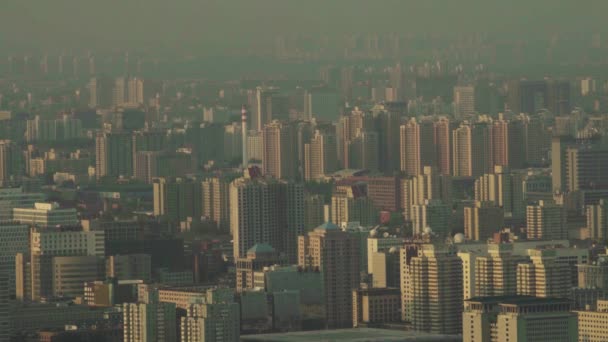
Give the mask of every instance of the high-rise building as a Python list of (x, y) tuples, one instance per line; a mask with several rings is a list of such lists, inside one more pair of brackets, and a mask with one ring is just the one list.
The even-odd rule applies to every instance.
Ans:
[(491, 202), (496, 206), (502, 207), (506, 216), (514, 218), (521, 219), (525, 217), (525, 208), (523, 196), (522, 182), (523, 180), (519, 174), (511, 173), (508, 168), (498, 165), (494, 167), (494, 173), (485, 174), (475, 181), (475, 197), (476, 201)]
[[(316, 122), (303, 121), (301, 122), (293, 122), (292, 124), (294, 131), (295, 138), (294, 143), (294, 151), (296, 158), (296, 167), (299, 175), (305, 176), (306, 169), (308, 161), (306, 154), (306, 146), (312, 143), (313, 137), (317, 128)], [(335, 132), (335, 128), (331, 125), (327, 124), (328, 125), (318, 126), (319, 130), (325, 135), (333, 137), (333, 141), (337, 144)], [(337, 145), (336, 146), (333, 151), (329, 151), (335, 156), (337, 156)], [(338, 168), (338, 163), (336, 159), (334, 168)], [(331, 139), (325, 139), (328, 141), (323, 141), (329, 143)]]
[(400, 169), (400, 160), (395, 159), (395, 155), (399, 154), (400, 146), (400, 125), (401, 113), (394, 111), (386, 110), (386, 106), (382, 106), (382, 109), (375, 113), (374, 118), (376, 129), (379, 135), (379, 151), (380, 167), (382, 172), (389, 175)]
[(420, 158), (420, 127), (414, 118), (400, 128), (400, 149), (401, 171), (402, 171), (409, 175), (414, 176), (419, 174), (422, 168)]
[(297, 291), (300, 295), (301, 305), (309, 308), (312, 310), (305, 310), (303, 319), (324, 319), (325, 316), (323, 312), (325, 304), (324, 299), (324, 288), (323, 274), (312, 268), (306, 269), (297, 265), (282, 266), (276, 265), (263, 268), (265, 269), (255, 273), (254, 278), (256, 288), (264, 289), (268, 293), (273, 293), (285, 291)]
[(176, 307), (174, 303), (158, 302), (155, 301), (150, 303), (125, 303), (122, 305), (123, 319), (123, 342), (129, 342), (167, 341), (176, 341)]
[(462, 287), (462, 260), (457, 256), (454, 247), (437, 244), (423, 243), (421, 244), (406, 244), (401, 251), (401, 267), (402, 319), (410, 322), (414, 330), (443, 334), (457, 334), (461, 332), (461, 321), (460, 316), (462, 309), (463, 292)]
[[(214, 289), (207, 292), (205, 300), (200, 303), (190, 304), (187, 310), (185, 317), (181, 317), (180, 332), (182, 342), (238, 342), (240, 334), (240, 309), (239, 304), (234, 301), (234, 295), (220, 294), (219, 292), (228, 292), (226, 291)], [(214, 294), (213, 292), (218, 292), (218, 294)]]
[(508, 87), (508, 106), (510, 110), (516, 113), (525, 113), (530, 114), (535, 113), (542, 109), (548, 109), (554, 116), (570, 114), (570, 85), (569, 81), (553, 80), (534, 81), (528, 80), (514, 80), (509, 82)]
[(608, 200), (604, 199), (600, 199), (598, 203), (586, 206), (586, 210), (587, 228), (589, 231), (589, 237), (593, 239), (604, 239), (608, 237)]
[(177, 223), (187, 221), (188, 218), (197, 219), (201, 218), (202, 208), (202, 204), (201, 185), (196, 180), (180, 178), (158, 178), (153, 181), (154, 211), (154, 216), (166, 216), (170, 222)]
[[(249, 158), (248, 150), (247, 142), (248, 144), (247, 138), (248, 140), (247, 133), (248, 130), (247, 125), (247, 108), (243, 105), (241, 108), (241, 156), (242, 162), (241, 166), (244, 168), (249, 165)], [(231, 142), (235, 142), (236, 138)]]
[(463, 124), (452, 132), (452, 136), (453, 176), (458, 177), (478, 177), (484, 173), (492, 170), (489, 167), (491, 163), (489, 132), (488, 126), (482, 123), (473, 125), (467, 124)]
[(380, 170), (380, 161), (378, 153), (379, 149), (379, 137), (377, 132), (371, 131), (359, 131), (353, 139), (348, 145), (348, 159), (350, 168), (368, 170), (372, 172), (376, 172)]
[(497, 297), (479, 297), (466, 300), (464, 304), (464, 311), (462, 315), (462, 332), (464, 341), (504, 342), (511, 341), (521, 342), (526, 341), (547, 341), (574, 342), (578, 340), (577, 318), (575, 313), (570, 312), (570, 303), (568, 299), (556, 298), (539, 298), (527, 296), (499, 296)]
[(555, 250), (547, 249), (529, 249), (528, 253), (530, 257), (530, 262), (520, 263), (517, 267), (517, 294), (522, 295), (527, 295), (539, 297), (550, 297), (565, 298), (569, 296), (572, 285), (572, 275), (571, 266), (558, 260)]
[(488, 243), (488, 254), (475, 258), (474, 273), (474, 290), (475, 296), (483, 297), (492, 296), (504, 296), (517, 294), (517, 272), (518, 264), (528, 261), (528, 256), (517, 255), (513, 253), (513, 244), (492, 243)]
[(257, 87), (255, 91), (254, 103), (253, 104), (254, 112), (252, 118), (252, 129), (256, 130), (261, 132), (266, 124), (270, 123), (274, 119), (276, 118), (278, 113), (275, 113), (277, 110), (274, 105), (273, 97), (277, 94), (278, 89), (271, 87)]
[(306, 235), (299, 237), (298, 246), (298, 264), (303, 267), (317, 269), (322, 273), (324, 286), (326, 323), (328, 328), (341, 328), (352, 327), (353, 311), (353, 304), (352, 291), (359, 287), (359, 255), (360, 251), (359, 242), (355, 236), (341, 230), (335, 225), (331, 223), (324, 223)]
[(499, 87), (501, 86), (488, 77), (479, 77), (475, 84), (475, 110), (479, 113), (483, 113), (491, 115), (495, 115), (504, 109), (504, 104), (501, 97)]
[[(243, 137), (245, 137), (245, 144), (246, 142), (246, 126), (244, 131), (242, 128), (242, 122), (241, 124), (234, 122), (224, 126), (224, 142), (223, 144), (224, 148), (223, 155), (225, 160), (231, 162), (238, 160), (242, 160), (244, 156), (246, 159), (247, 157), (242, 155), (244, 145), (243, 141)], [(246, 166), (247, 165), (241, 162), (242, 165)], [(245, 132), (245, 135), (242, 133)]]
[(597, 84), (596, 80), (590, 77), (587, 77), (580, 80), (580, 95), (584, 97), (585, 96), (587, 96), (591, 94), (595, 94), (597, 90)]
[(362, 182), (367, 185), (367, 195), (378, 210), (383, 210), (393, 212), (400, 210), (400, 194), (401, 190), (400, 185), (401, 180), (395, 176), (352, 176), (343, 180), (344, 183), (351, 182), (355, 183)]
[(454, 105), (454, 112), (457, 117), (464, 117), (475, 114), (475, 86), (455, 86), (453, 91)]
[(264, 145), (262, 135), (260, 132), (254, 131), (249, 131), (247, 135), (247, 146), (246, 148), (248, 161), (254, 161), (258, 163), (262, 163), (264, 156)]
[(297, 171), (296, 164), (296, 158), (294, 142), (294, 136), (291, 125), (285, 124), (278, 121), (273, 121), (263, 127), (262, 133), (263, 143), (263, 170), (266, 175), (279, 179), (295, 179)]
[(127, 82), (127, 104), (134, 106), (142, 105), (145, 103), (144, 94), (144, 82), (142, 79), (134, 78), (129, 78)]
[(132, 145), (133, 149), (133, 153), (140, 151), (160, 151), (164, 149), (167, 141), (166, 133), (160, 130), (139, 130), (132, 133), (132, 137), (133, 141)]
[(451, 134), (451, 127), (449, 119), (445, 117), (441, 117), (436, 121), (434, 123), (434, 138), (433, 145), (435, 149), (435, 154), (437, 166), (437, 173), (444, 175), (450, 175), (452, 172), (452, 152), (451, 145), (452, 141)]
[(80, 222), (84, 231), (102, 231), (106, 242), (121, 241), (133, 241), (141, 238), (140, 232), (141, 234), (143, 227), (140, 221), (130, 219), (122, 220), (115, 218), (102, 218), (100, 219), (81, 219)]
[(508, 93), (507, 104), (509, 109), (516, 114), (521, 113), (531, 114), (535, 113), (541, 109), (546, 107), (546, 86), (545, 81), (515, 80), (511, 80), (508, 84)]
[(57, 139), (57, 128), (55, 120), (43, 120), (37, 115), (31, 120), (27, 120), (26, 125), (26, 132), (25, 137), (27, 142), (42, 141), (53, 141)]
[(367, 195), (366, 186), (362, 183), (351, 185), (341, 185), (336, 187), (331, 199), (331, 221), (339, 225), (343, 225), (352, 222), (359, 222), (362, 226), (374, 225), (377, 221), (377, 210), (374, 206), (372, 201)]
[(323, 195), (315, 195), (307, 194), (304, 199), (304, 230), (309, 231), (327, 221), (328, 219), (325, 218), (325, 201)]
[(404, 244), (404, 239), (393, 235), (384, 236), (384, 234), (375, 229), (370, 232), (370, 236), (367, 239), (367, 264), (368, 266), (367, 273), (372, 275), (372, 281), (373, 287), (399, 287), (400, 279), (399, 250)]
[(306, 91), (304, 95), (304, 108), (306, 117), (310, 119), (314, 118), (318, 120), (334, 122), (338, 120), (340, 113), (340, 96), (336, 90), (328, 87), (317, 87)]
[(465, 237), (470, 240), (483, 241), (493, 237), (494, 233), (498, 232), (503, 228), (504, 222), (504, 212), (503, 208), (495, 205), (491, 202), (484, 202), (476, 201), (473, 206), (464, 208), (464, 225)]
[[(336, 127), (338, 150), (338, 158), (342, 163), (342, 168), (357, 168), (361, 156), (353, 155), (349, 152), (357, 147), (350, 146), (355, 143), (355, 141), (361, 132), (369, 132), (373, 131), (373, 121), (371, 116), (355, 107), (348, 115), (341, 116)], [(350, 157), (356, 157), (357, 161), (351, 161)]]
[(96, 144), (95, 154), (96, 156), (96, 175), (98, 179), (105, 177), (131, 177), (133, 174), (133, 158), (132, 135), (126, 132), (111, 132), (107, 133), (98, 133), (95, 140)]
[(125, 78), (121, 77), (114, 79), (114, 87), (112, 93), (112, 105), (116, 107), (118, 107), (122, 106), (126, 103), (125, 99), (126, 91), (126, 82)]
[(426, 231), (425, 229), (430, 228), (432, 232), (440, 236), (444, 236), (445, 237), (450, 235), (450, 228), (452, 208), (440, 200), (425, 200), (423, 204), (416, 204), (412, 206), (412, 217), (413, 235), (419, 235)]
[(147, 283), (151, 280), (151, 256), (147, 254), (129, 254), (125, 255), (118, 255), (108, 256), (106, 259), (106, 266), (105, 268), (107, 277), (114, 278), (121, 280), (141, 280)]
[(12, 312), (13, 312), (12, 308), (11, 293), (10, 294), (11, 286), (10, 287), (11, 278), (7, 270), (3, 269), (0, 264), (0, 342), (7, 342), (11, 341), (12, 329), (12, 319), (14, 319)]
[(427, 166), (423, 168), (423, 173), (415, 177), (401, 179), (400, 186), (400, 200), (405, 219), (411, 220), (412, 216), (412, 205), (423, 205), (426, 200), (440, 200), (447, 204), (452, 204), (451, 192), (452, 184), (451, 176), (438, 174), (433, 168)]
[[(523, 169), (528, 164), (527, 153), (529, 144), (528, 135), (527, 135), (529, 126), (527, 121), (518, 116), (507, 123), (507, 162), (510, 169)], [(540, 132), (534, 132), (534, 127), (529, 127), (533, 129), (534, 134), (540, 134), (545, 133), (541, 130)], [(495, 152), (494, 163), (495, 165), (499, 164), (496, 160), (496, 154)], [(544, 139), (542, 134), (541, 136), (535, 139)], [(530, 165), (540, 165), (531, 162)], [(534, 151), (534, 153), (544, 153)], [(535, 145), (531, 147), (538, 148)]]
[(26, 141), (32, 142), (41, 141), (46, 142), (50, 141), (75, 139), (81, 137), (82, 126), (82, 122), (78, 119), (73, 118), (66, 114), (65, 114), (59, 119), (43, 120), (37, 114), (33, 120), (27, 120), (25, 137)]
[[(94, 281), (105, 279), (105, 260), (103, 256), (53, 256), (51, 262), (52, 295), (55, 297), (75, 298), (84, 296), (84, 283)], [(48, 265), (41, 264), (41, 268), (48, 267)]]
[(160, 167), (159, 163), (161, 158), (158, 158), (164, 153), (159, 151), (137, 151), (134, 156), (134, 175), (135, 179), (142, 181), (149, 184), (152, 183), (153, 179), (160, 176)]
[(89, 94), (89, 107), (94, 108), (107, 108), (112, 107), (114, 82), (111, 78), (104, 77), (102, 78), (91, 78), (88, 84)]
[(19, 149), (17, 144), (9, 140), (0, 140), (0, 185), (5, 185), (14, 180), (18, 180), (23, 173), (23, 167), (21, 155), (21, 151)]
[(214, 223), (220, 229), (226, 231), (230, 229), (230, 183), (227, 179), (220, 177), (211, 177), (213, 178), (208, 178), (202, 182), (202, 215)]
[(337, 147), (335, 135), (316, 130), (309, 144), (305, 144), (305, 161), (304, 178), (307, 180), (314, 180), (322, 178), (336, 171), (337, 169)]
[(526, 161), (529, 166), (542, 166), (548, 163), (549, 152), (551, 151), (551, 139), (545, 126), (544, 121), (541, 116), (526, 116), (524, 119), (524, 123), (526, 147)]
[(605, 254), (599, 256), (595, 262), (588, 264), (577, 264), (578, 276), (578, 287), (588, 289), (608, 289), (608, 256)]
[(604, 145), (600, 143), (577, 145), (566, 148), (566, 168), (565, 176), (567, 180), (565, 190), (570, 191), (574, 191), (594, 189), (603, 189), (608, 188), (608, 145)]
[(368, 276), (371, 276), (371, 285), (375, 288), (399, 288), (401, 280), (400, 255), (399, 254), (400, 248), (396, 247), (391, 247), (389, 250), (376, 252), (368, 252)]
[[(64, 230), (48, 228), (42, 229), (33, 228), (30, 233), (30, 254), (29, 256), (30, 268), (28, 269), (17, 267), (17, 273), (24, 272), (27, 274), (17, 275), (17, 298), (23, 299), (26, 293), (31, 294), (31, 300), (39, 300), (53, 295), (53, 260), (55, 257), (74, 256), (84, 256), (103, 257), (105, 252), (104, 247), (104, 236), (103, 231), (82, 231)], [(27, 279), (30, 283), (24, 283)]]
[[(15, 293), (16, 273), (15, 274), (16, 255), (20, 253), (27, 254), (29, 247), (29, 226), (8, 221), (0, 222), (0, 235), (2, 238), (0, 241), (0, 277), (6, 276), (9, 281), (6, 286), (7, 296), (13, 297)], [(4, 295), (0, 289), (0, 297)], [(2, 313), (0, 313), (0, 322), (2, 319)]]
[(565, 212), (563, 206), (550, 201), (540, 200), (536, 205), (528, 205), (526, 210), (527, 226), (526, 234), (528, 239), (567, 239), (568, 235)]
[(547, 80), (546, 83), (547, 90), (546, 107), (550, 112), (557, 116), (560, 115), (566, 115), (570, 114), (571, 110), (571, 104), (570, 100), (571, 94), (571, 86), (569, 82), (565, 80)]
[(568, 161), (566, 152), (569, 147), (573, 146), (577, 143), (572, 137), (564, 136), (554, 136), (551, 141), (551, 169), (553, 190), (561, 192), (566, 190), (568, 180), (566, 176), (567, 173)]
[(27, 120), (26, 125), (26, 141), (31, 142), (46, 142), (59, 140), (62, 141), (79, 138), (81, 136), (82, 126), (81, 120), (73, 118), (65, 114), (59, 119), (43, 120), (37, 114), (33, 120)]
[(463, 272), (462, 276), (463, 284), (463, 297), (465, 300), (476, 296), (475, 290), (476, 288), (476, 273), (475, 275), (476, 258), (481, 255), (477, 253), (472, 251), (462, 251), (457, 254), (462, 261), (462, 266)]
[(435, 154), (435, 127), (433, 122), (426, 120), (419, 123), (414, 118), (400, 128), (400, 150), (401, 170), (407, 174), (413, 176), (421, 174), (425, 166), (429, 166), (434, 167), (436, 163)]
[(256, 244), (261, 243), (269, 244), (279, 252), (287, 254), (289, 262), (295, 262), (297, 253), (297, 237), (304, 232), (304, 190), (302, 184), (284, 181), (279, 181), (271, 179), (254, 179), (238, 178), (230, 184), (230, 225), (234, 243), (234, 255), (235, 259), (246, 256), (246, 252)]
[[(145, 131), (136, 131), (132, 133), (133, 164), (134, 176), (139, 179), (145, 180), (149, 183), (151, 180), (144, 177), (155, 177), (159, 175), (158, 155), (160, 155), (160, 151), (165, 148), (166, 140), (166, 134), (161, 131), (143, 130)], [(137, 164), (141, 161), (140, 165)]]
[(498, 165), (501, 166), (509, 166), (510, 146), (511, 142), (509, 138), (509, 122), (503, 119), (499, 113), (499, 119), (492, 122), (489, 128), (490, 129), (491, 147), (491, 160), (492, 166)]

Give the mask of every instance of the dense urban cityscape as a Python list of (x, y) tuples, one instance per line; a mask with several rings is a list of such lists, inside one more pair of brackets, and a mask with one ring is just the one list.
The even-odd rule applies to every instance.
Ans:
[[(230, 19), (217, 3), (206, 15), (201, 41), (168, 34), (142, 41), (143, 32), (87, 36), (98, 29), (74, 27), (73, 41), (50, 38), (71, 25), (59, 22), (47, 31), (37, 26), (44, 15), (25, 17), (16, 1), (8, 0), (9, 15), (0, 20), (11, 25), (18, 19), (34, 26), (14, 33), (0, 23), (0, 72), (0, 342), (192, 342), (333, 341), (608, 342), (608, 57), (608, 33), (577, 23), (580, 30), (543, 16), (543, 29), (520, 27), (517, 32), (402, 29), (397, 24), (358, 31), (351, 25), (328, 32), (329, 22), (349, 19), (332, 4), (314, 21), (320, 30), (281, 29), (278, 23), (231, 30), (216, 21)], [(313, 7), (281, 7), (269, 14), (271, 1), (261, 0), (257, 12), (299, 25)], [(193, 5), (181, 7), (185, 22), (197, 14)], [(179, 25), (179, 14), (167, 9), (167, 24)], [(115, 28), (108, 22), (110, 33), (126, 24), (118, 13)], [(360, 11), (375, 21), (379, 8)], [(55, 21), (63, 8), (48, 8)], [(164, 19), (155, 0), (150, 11)], [(588, 8), (605, 14), (606, 5)], [(242, 34), (246, 42), (228, 39)]]

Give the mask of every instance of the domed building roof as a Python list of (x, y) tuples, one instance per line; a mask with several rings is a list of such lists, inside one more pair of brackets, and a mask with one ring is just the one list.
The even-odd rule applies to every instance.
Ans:
[(258, 243), (251, 247), (247, 252), (247, 254), (252, 253), (257, 253), (255, 254), (264, 253), (274, 253), (275, 249), (271, 246), (267, 244), (263, 243)]
[(326, 222), (324, 223), (316, 228), (316, 229), (329, 230), (339, 230), (339, 227), (333, 223), (329, 222)]
[(463, 243), (465, 240), (465, 235), (461, 233), (457, 233), (454, 237), (453, 241), (455, 242), (453, 243)]

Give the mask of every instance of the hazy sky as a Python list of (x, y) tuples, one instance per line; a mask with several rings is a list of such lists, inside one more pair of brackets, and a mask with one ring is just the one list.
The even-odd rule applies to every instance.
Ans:
[(254, 0), (0, 0), (0, 45), (33, 47), (108, 47), (135, 44), (143, 47), (167, 43), (193, 45), (222, 41), (235, 46), (249, 43), (253, 39), (286, 33), (351, 32), (448, 32), (578, 32), (583, 33), (607, 31), (604, 18), (608, 10), (608, 0), (478, 0)]

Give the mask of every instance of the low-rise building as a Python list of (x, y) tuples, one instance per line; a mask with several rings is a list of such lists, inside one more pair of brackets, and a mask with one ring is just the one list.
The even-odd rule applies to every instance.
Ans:
[(578, 317), (578, 321), (579, 341), (584, 342), (600, 342), (605, 341), (608, 337), (608, 300), (598, 300), (596, 310), (575, 311)]
[(384, 324), (399, 322), (401, 318), (401, 296), (399, 288), (370, 288), (366, 289), (353, 290), (353, 327), (366, 326), (380, 326)]
[(36, 202), (33, 208), (13, 208), (13, 220), (23, 224), (27, 224), (40, 227), (74, 226), (78, 225), (77, 212), (75, 208), (60, 208), (56, 202), (48, 203)]
[(569, 299), (551, 298), (542, 298), (527, 296), (499, 296), (497, 297), (478, 297), (465, 300), (464, 310), (462, 319), (463, 341), (476, 342), (505, 342), (542, 341), (567, 342), (576, 342), (578, 338), (576, 314), (570, 311), (570, 303)]

